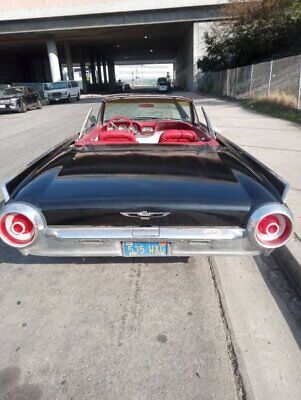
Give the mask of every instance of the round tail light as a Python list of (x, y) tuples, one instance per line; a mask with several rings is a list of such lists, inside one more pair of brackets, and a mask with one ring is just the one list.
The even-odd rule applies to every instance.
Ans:
[(249, 221), (247, 229), (253, 240), (255, 240), (256, 244), (266, 248), (276, 248), (285, 244), (291, 236), (293, 232), (293, 218), (286, 206), (273, 204), (264, 206), (256, 210), (252, 215)]
[(28, 245), (32, 243), (35, 237), (35, 227), (33, 222), (29, 218), (24, 215), (17, 213), (8, 213), (1, 218), (0, 223), (0, 230), (1, 238), (7, 243), (11, 245), (16, 247)]

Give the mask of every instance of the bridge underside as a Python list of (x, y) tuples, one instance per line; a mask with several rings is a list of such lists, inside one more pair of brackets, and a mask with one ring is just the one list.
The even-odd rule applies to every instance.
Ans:
[(196, 71), (196, 61), (203, 51), (203, 30), (208, 26), (208, 22), (221, 17), (219, 10), (215, 5), (210, 7), (191, 7), (184, 9), (154, 10), (145, 12), (122, 13), (107, 15), (96, 15), (12, 21), (0, 21), (0, 83), (25, 82), (45, 82), (61, 79), (61, 74), (62, 65), (69, 67), (69, 78), (72, 79), (72, 66), (81, 65), (83, 71), (88, 65), (92, 73), (92, 84), (113, 85), (115, 80), (114, 63), (124, 63), (159, 62), (168, 61), (175, 64), (175, 82), (177, 86), (190, 90), (194, 88), (194, 78)]

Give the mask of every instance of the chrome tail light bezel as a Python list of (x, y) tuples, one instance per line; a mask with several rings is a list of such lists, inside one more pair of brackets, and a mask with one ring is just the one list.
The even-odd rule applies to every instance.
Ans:
[(8, 203), (1, 208), (0, 213), (0, 221), (9, 214), (20, 214), (24, 216), (29, 219), (32, 223), (34, 227), (34, 235), (33, 240), (29, 243), (22, 244), (20, 243), (14, 243), (7, 238), (0, 229), (0, 237), (4, 242), (12, 247), (19, 248), (23, 248), (32, 246), (40, 240), (42, 236), (45, 231), (47, 225), (44, 217), (40, 210), (36, 207), (30, 204), (26, 203), (18, 202), (13, 203)]
[[(294, 220), (293, 216), (291, 212), (285, 204), (275, 203), (269, 203), (255, 209), (249, 218), (247, 225), (247, 232), (248, 236), (252, 243), (259, 247), (267, 249), (275, 249), (284, 245), (288, 242), (292, 235), (294, 231)], [(266, 243), (258, 239), (257, 234), (258, 230), (258, 226), (265, 217), (279, 215), (280, 215), (290, 222), (290, 232), (284, 240), (279, 243)]]

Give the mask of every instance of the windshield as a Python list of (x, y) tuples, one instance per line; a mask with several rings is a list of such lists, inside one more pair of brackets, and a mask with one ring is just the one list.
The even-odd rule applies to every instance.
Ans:
[(9, 88), (3, 89), (1, 90), (1, 94), (4, 96), (8, 96), (20, 94), (23, 94), (24, 92), (23, 88), (19, 88), (15, 87), (17, 88)]
[(162, 85), (167, 84), (167, 79), (165, 78), (158, 78), (158, 84), (164, 84)]
[(188, 100), (174, 99), (157, 99), (148, 98), (144, 99), (121, 99), (109, 101), (106, 103), (104, 113), (104, 122), (108, 122), (112, 118), (120, 115), (125, 116), (133, 120), (145, 120), (160, 119), (177, 120), (189, 122), (192, 122), (190, 104)]
[(48, 90), (59, 89), (64, 89), (68, 87), (68, 85), (66, 81), (61, 81), (63, 82), (55, 82), (48, 84)]

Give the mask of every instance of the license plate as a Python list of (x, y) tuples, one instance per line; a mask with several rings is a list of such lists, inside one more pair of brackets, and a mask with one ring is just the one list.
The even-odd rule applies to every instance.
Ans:
[(1, 107), (2, 109), (7, 107), (4, 105), (0, 105), (0, 109)]
[(144, 257), (169, 256), (169, 243), (165, 242), (122, 242), (123, 250), (123, 255), (126, 257), (134, 257), (139, 256)]

